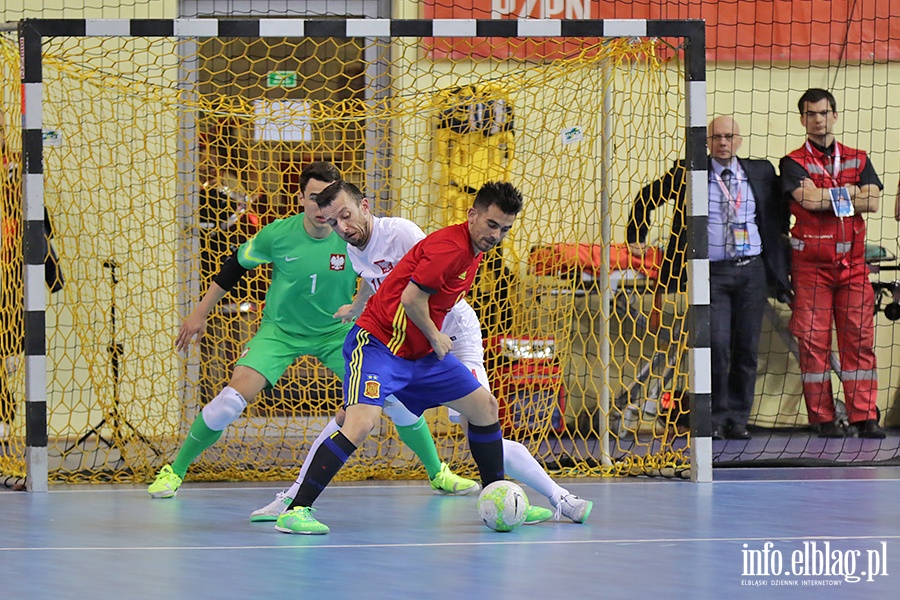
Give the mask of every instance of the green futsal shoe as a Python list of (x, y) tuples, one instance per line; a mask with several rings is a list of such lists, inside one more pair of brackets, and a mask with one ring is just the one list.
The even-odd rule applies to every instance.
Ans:
[(529, 525), (545, 522), (550, 520), (554, 515), (554, 511), (543, 507), (530, 505), (527, 509), (524, 524)]
[(481, 487), (476, 481), (458, 476), (451, 471), (446, 463), (442, 463), (439, 473), (430, 481), (432, 489), (438, 494), (464, 496), (480, 491)]
[(175, 496), (179, 487), (184, 480), (174, 472), (170, 465), (166, 464), (160, 470), (154, 482), (149, 485), (148, 492), (152, 498), (158, 499), (171, 498)]
[(316, 520), (311, 514), (316, 510), (310, 507), (302, 507), (298, 506), (281, 514), (276, 521), (275, 529), (281, 532), (291, 534), (322, 535), (326, 534), (330, 531), (328, 526)]

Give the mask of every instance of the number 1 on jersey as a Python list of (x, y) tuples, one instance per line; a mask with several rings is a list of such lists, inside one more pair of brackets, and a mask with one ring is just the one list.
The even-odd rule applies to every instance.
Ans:
[(318, 274), (312, 274), (311, 276), (310, 274), (311, 284), (311, 295), (313, 295), (316, 293), (317, 275)]

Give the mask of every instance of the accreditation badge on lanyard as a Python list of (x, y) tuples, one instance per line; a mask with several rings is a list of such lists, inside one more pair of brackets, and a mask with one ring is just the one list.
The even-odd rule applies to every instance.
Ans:
[[(749, 231), (747, 223), (738, 220), (739, 211), (742, 201), (742, 187), (738, 181), (736, 196), (732, 196), (731, 192), (728, 188), (719, 174), (715, 173), (716, 180), (721, 190), (726, 202), (730, 204), (733, 210), (728, 211), (734, 217), (728, 220), (725, 227), (730, 227), (733, 234), (735, 254), (740, 256), (750, 252), (750, 244)], [(737, 174), (733, 175), (736, 179)]]
[(806, 144), (807, 151), (812, 159), (822, 170), (826, 177), (830, 180), (829, 193), (834, 214), (839, 218), (850, 217), (854, 216), (855, 212), (848, 190), (840, 184), (837, 176), (841, 168), (841, 158), (840, 151), (836, 143), (833, 159), (833, 167), (831, 172), (829, 173), (824, 164), (818, 157), (814, 155), (808, 140)]

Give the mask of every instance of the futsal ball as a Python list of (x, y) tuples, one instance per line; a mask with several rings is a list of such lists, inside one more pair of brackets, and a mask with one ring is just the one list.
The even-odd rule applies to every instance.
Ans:
[(510, 481), (502, 480), (491, 483), (485, 487), (479, 496), (477, 504), (479, 514), (486, 526), (496, 531), (505, 532), (513, 530), (524, 522), (529, 504), (525, 493), (520, 486)]

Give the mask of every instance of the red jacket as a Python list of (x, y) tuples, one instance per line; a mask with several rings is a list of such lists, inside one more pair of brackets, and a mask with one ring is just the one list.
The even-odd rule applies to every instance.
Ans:
[[(795, 221), (791, 234), (794, 260), (835, 263), (845, 258), (855, 261), (865, 261), (866, 226), (863, 217), (858, 214), (848, 218), (838, 218), (831, 210), (811, 211), (804, 208), (794, 200), (790, 205)], [(832, 176), (825, 168), (834, 169), (834, 157), (830, 157), (808, 142), (787, 156), (805, 169), (810, 179), (820, 188), (841, 187), (847, 184), (857, 184), (868, 160), (865, 152), (845, 146), (835, 141), (835, 156), (840, 158), (837, 173)]]

